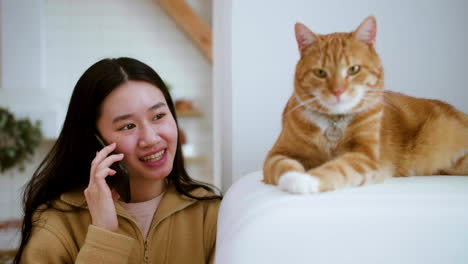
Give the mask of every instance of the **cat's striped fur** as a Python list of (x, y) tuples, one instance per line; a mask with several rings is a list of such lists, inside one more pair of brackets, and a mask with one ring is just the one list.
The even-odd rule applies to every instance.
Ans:
[(283, 114), (281, 134), (265, 160), (264, 167), (264, 183), (277, 184), (284, 190), (295, 193), (303, 193), (333, 190), (339, 188), (383, 181), (386, 177), (399, 176), (445, 174), (468, 175), (468, 115), (441, 101), (416, 98), (393, 92), (384, 91), (384, 74), (380, 59), (374, 48), (376, 33), (376, 22), (374, 17), (367, 17), (354, 32), (317, 35), (301, 24), (296, 24), (296, 35), (301, 57), (296, 67), (294, 91), (285, 108)]

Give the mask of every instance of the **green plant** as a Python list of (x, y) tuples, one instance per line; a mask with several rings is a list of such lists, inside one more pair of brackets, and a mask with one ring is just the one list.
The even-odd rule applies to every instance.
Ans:
[(40, 121), (37, 121), (33, 124), (28, 118), (16, 120), (13, 114), (4, 108), (0, 107), (0, 172), (3, 172), (17, 165), (20, 170), (24, 170), (24, 165), (25, 161), (29, 161), (33, 155), (35, 150), (40, 144), (42, 137), (42, 133), (40, 127)]

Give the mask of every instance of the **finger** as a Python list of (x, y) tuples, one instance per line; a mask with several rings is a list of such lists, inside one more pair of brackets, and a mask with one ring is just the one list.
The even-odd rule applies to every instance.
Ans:
[(116, 174), (116, 171), (112, 169), (108, 168), (103, 168), (105, 169), (99, 170), (97, 171), (95, 175), (96, 180), (100, 180), (104, 179), (108, 176), (112, 176)]
[[(94, 159), (93, 160), (91, 164), (90, 173), (90, 182), (91, 184), (93, 180), (93, 176), (95, 172), (97, 164), (96, 166), (96, 163)], [(95, 157), (97, 156), (98, 152), (99, 151), (96, 151), (96, 155)]]
[(105, 147), (98, 152), (94, 160), (93, 161), (96, 165), (102, 162), (111, 152), (115, 150), (116, 146), (116, 143), (115, 142)]
[(96, 157), (93, 160), (91, 164), (90, 175), (90, 181), (91, 183), (94, 179), (93, 180), (93, 175), (95, 175), (97, 166), (115, 149), (116, 145), (116, 143), (112, 143), (96, 153)]
[(124, 154), (120, 153), (121, 154), (114, 154), (109, 156), (100, 163), (97, 168), (98, 170), (101, 169), (108, 167), (109, 167), (114, 163), (120, 161), (124, 158)]

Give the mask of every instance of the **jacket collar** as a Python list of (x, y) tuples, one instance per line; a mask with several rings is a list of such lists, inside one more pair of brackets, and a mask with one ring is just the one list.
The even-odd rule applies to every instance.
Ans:
[[(169, 216), (179, 211), (180, 211), (198, 201), (197, 200), (186, 196), (178, 192), (173, 184), (170, 184), (164, 195), (156, 212), (153, 219), (153, 223), (157, 225), (163, 220)], [(202, 188), (198, 188), (190, 192), (190, 194), (196, 197), (202, 197), (207, 195), (209, 192)]]
[[(189, 206), (197, 201), (178, 192), (173, 184), (169, 183), (168, 187), (161, 201), (154, 217), (153, 221), (157, 224), (169, 216)], [(77, 207), (83, 208), (87, 209), (88, 208), (84, 194), (82, 189), (81, 191), (77, 191), (65, 193), (60, 196), (60, 200), (72, 206)], [(190, 194), (196, 197), (203, 197), (209, 195), (208, 191), (202, 188), (198, 188), (190, 192)], [(117, 215), (129, 218), (129, 216), (120, 204), (115, 203)]]

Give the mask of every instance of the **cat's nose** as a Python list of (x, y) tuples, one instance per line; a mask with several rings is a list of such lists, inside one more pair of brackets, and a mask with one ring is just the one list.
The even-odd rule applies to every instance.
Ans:
[(344, 93), (344, 89), (335, 89), (331, 91), (332, 93), (333, 94), (337, 97), (339, 98), (341, 94), (342, 95)]

